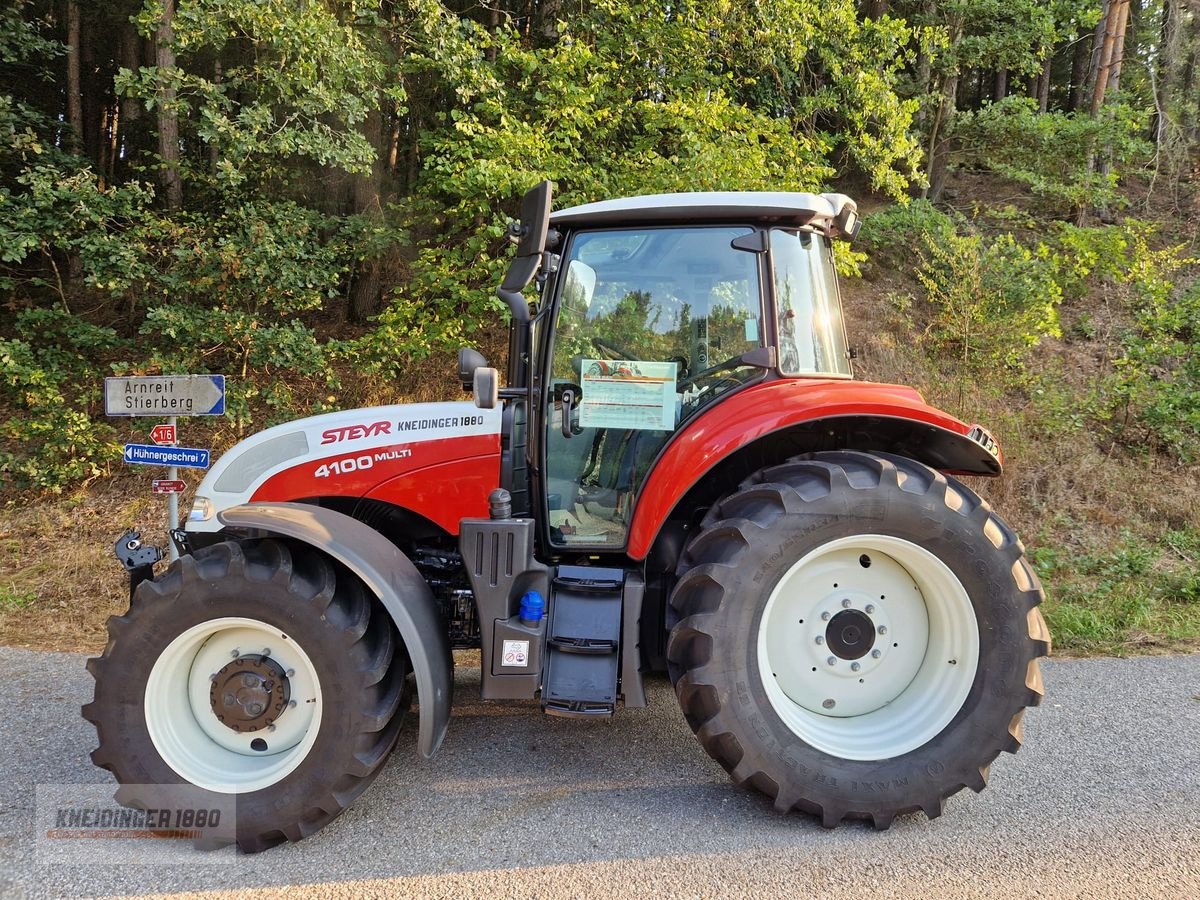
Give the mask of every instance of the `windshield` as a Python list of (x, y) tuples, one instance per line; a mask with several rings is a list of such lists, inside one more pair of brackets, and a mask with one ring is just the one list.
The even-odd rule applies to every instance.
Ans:
[(751, 227), (715, 227), (622, 229), (579, 233), (572, 241), (567, 254), (553, 340), (546, 441), (551, 537), (557, 543), (623, 544), (632, 498), (655, 455), (682, 421), (763, 371), (740, 361), (743, 355), (763, 345), (762, 308), (758, 255), (732, 247), (733, 241), (752, 232)]
[(801, 375), (813, 374), (845, 376), (851, 375), (839, 295), (830, 242), (812, 233), (776, 229), (771, 232), (771, 249), (779, 332), (779, 367), (784, 374)]

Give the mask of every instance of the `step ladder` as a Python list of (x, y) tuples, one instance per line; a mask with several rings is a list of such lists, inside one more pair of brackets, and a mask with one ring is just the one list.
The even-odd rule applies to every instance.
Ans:
[(543, 709), (547, 714), (572, 717), (603, 717), (612, 715), (617, 703), (623, 592), (625, 573), (622, 569), (560, 565), (551, 585), (551, 598), (546, 647), (547, 653), (542, 695)]

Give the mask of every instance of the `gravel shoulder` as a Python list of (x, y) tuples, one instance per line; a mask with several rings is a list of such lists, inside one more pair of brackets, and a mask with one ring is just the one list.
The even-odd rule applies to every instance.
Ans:
[(157, 865), (43, 864), (34, 850), (35, 786), (102, 783), (111, 779), (88, 760), (96, 735), (77, 713), (92, 691), (82, 655), (0, 648), (0, 756), (6, 776), (0, 784), (0, 898), (207, 893), (224, 897), (357, 897), (802, 896), (895, 897), (1191, 897), (1200, 896), (1200, 656), (1048, 661), (1044, 665), (1048, 699), (1026, 716), (1026, 748), (996, 761), (988, 791), (952, 797), (942, 819), (904, 816), (885, 834), (854, 823), (828, 832), (806, 816), (778, 816), (765, 799), (732, 786), (687, 730), (667, 681), (651, 682), (649, 709), (621, 712), (610, 724), (544, 718), (535, 704), (501, 705), (478, 699), (478, 669), (458, 670), (455, 717), (441, 753), (430, 764), (416, 761), (414, 729), (408, 728), (384, 773), (352, 809), (314, 838), (257, 855)]

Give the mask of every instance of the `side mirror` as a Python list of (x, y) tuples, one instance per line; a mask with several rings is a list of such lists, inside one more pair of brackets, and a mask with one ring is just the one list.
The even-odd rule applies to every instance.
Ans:
[(492, 409), (499, 405), (499, 372), (495, 368), (480, 366), (473, 371), (473, 397), (475, 405), (482, 409)]
[(465, 391), (471, 391), (474, 383), (474, 373), (477, 369), (487, 366), (487, 360), (482, 354), (471, 348), (461, 348), (458, 353), (458, 377)]

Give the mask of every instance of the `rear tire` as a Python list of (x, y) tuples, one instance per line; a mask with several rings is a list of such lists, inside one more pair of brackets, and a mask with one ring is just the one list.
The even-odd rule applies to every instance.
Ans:
[[(213, 795), (236, 795), (236, 844), (245, 852), (259, 852), (285, 840), (298, 841), (334, 820), (377, 776), (395, 742), (408, 701), (407, 658), (387, 614), (352, 575), (312, 549), (274, 540), (220, 543), (179, 559), (160, 579), (140, 584), (126, 614), (108, 619), (109, 641), (102, 655), (87, 662), (96, 683), (94, 700), (83, 708), (83, 716), (96, 726), (100, 742), (91, 759), (126, 785), (190, 784)], [(130, 788), (121, 788), (116, 798), (127, 805), (143, 804)]]
[(782, 812), (798, 809), (816, 814), (827, 828), (847, 818), (867, 819), (886, 829), (896, 815), (921, 809), (931, 818), (941, 814), (945, 798), (965, 787), (983, 790), (990, 764), (1000, 752), (1019, 749), (1024, 708), (1039, 703), (1043, 692), (1037, 659), (1050, 651), (1050, 638), (1038, 607), (1044, 595), (1016, 537), (979, 497), (961, 484), (909, 459), (883, 454), (824, 452), (761, 471), (713, 508), (685, 549), (670, 606), (669, 668), (683, 712), (705, 750), (740, 783), (765, 792)]

